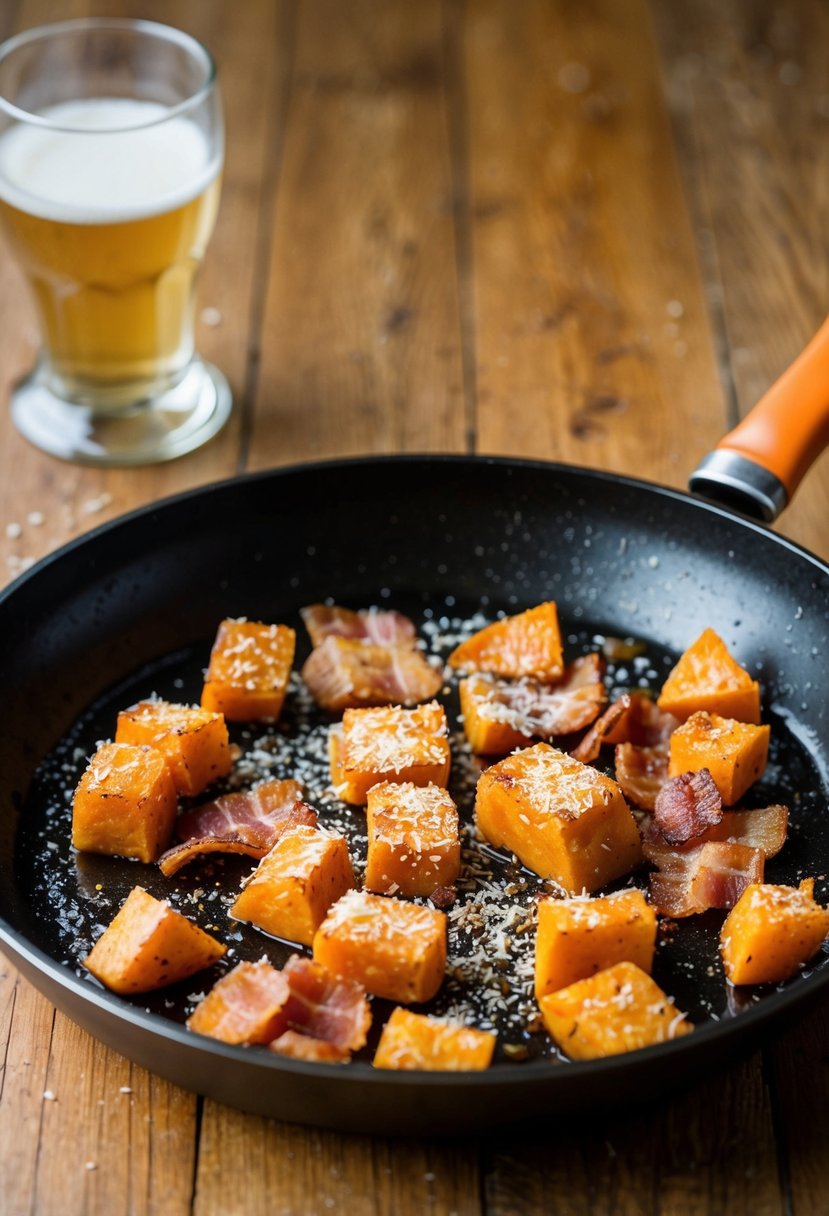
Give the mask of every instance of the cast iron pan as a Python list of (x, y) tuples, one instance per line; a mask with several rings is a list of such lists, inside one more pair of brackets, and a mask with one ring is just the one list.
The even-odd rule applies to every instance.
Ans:
[[(153, 867), (71, 854), (67, 796), (98, 738), (111, 736), (116, 709), (152, 691), (193, 699), (217, 623), (225, 615), (294, 622), (302, 605), (331, 596), (353, 607), (390, 604), (413, 614), (421, 624), (483, 610), (489, 617), (551, 598), (558, 602), (571, 654), (590, 647), (596, 634), (644, 640), (661, 679), (674, 657), (709, 624), (761, 680), (776, 748), (763, 802), (780, 787), (792, 806), (793, 832), (767, 877), (786, 882), (829, 873), (829, 822), (825, 700), (820, 682), (829, 632), (829, 569), (803, 550), (720, 508), (646, 483), (550, 464), (455, 457), (402, 457), (301, 466), (225, 482), (140, 510), (71, 544), (22, 577), (0, 599), (4, 727), (0, 749), (0, 939), (11, 960), (51, 1001), (102, 1041), (158, 1074), (229, 1104), (283, 1119), (375, 1133), (460, 1130), (551, 1111), (640, 1099), (699, 1075), (743, 1050), (761, 1033), (827, 991), (829, 958), (781, 988), (733, 1001), (715, 963), (719, 913), (692, 919), (667, 944), (659, 963), (678, 1000), (698, 1024), (693, 1034), (666, 1045), (596, 1063), (570, 1064), (544, 1054), (517, 1064), (502, 1058), (485, 1074), (376, 1073), (367, 1061), (334, 1068), (275, 1058), (263, 1050), (225, 1047), (187, 1031), (181, 1023), (204, 976), (152, 999), (123, 1000), (101, 989), (77, 962), (136, 881), (163, 896), (166, 883)], [(252, 930), (237, 942), (237, 956), (286, 958), (288, 949)], [(185, 910), (201, 923), (230, 927), (215, 904), (193, 900)], [(218, 881), (213, 869), (181, 879), (186, 898)], [(816, 895), (826, 901), (827, 881), (819, 879)]]

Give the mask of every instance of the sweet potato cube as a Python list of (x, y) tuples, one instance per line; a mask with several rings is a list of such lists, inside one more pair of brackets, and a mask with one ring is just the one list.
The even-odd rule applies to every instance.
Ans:
[(699, 710), (757, 725), (760, 723), (760, 686), (731, 656), (724, 642), (713, 629), (707, 628), (683, 654), (665, 681), (657, 702), (659, 708), (683, 721)]
[(121, 743), (102, 744), (93, 756), (74, 793), (72, 823), (72, 844), (78, 850), (132, 858), (148, 863), (155, 861), (170, 841), (176, 814), (177, 798), (174, 780), (164, 755), (154, 747)]
[(649, 975), (652, 966), (656, 934), (656, 914), (640, 890), (626, 890), (606, 897), (588, 899), (543, 897), (538, 904), (538, 924), (535, 954), (535, 993), (538, 1000), (546, 993), (560, 989), (623, 961), (633, 962)]
[(373, 1062), (376, 1068), (400, 1070), (458, 1071), (483, 1070), (490, 1066), (497, 1038), (494, 1033), (480, 1030), (454, 1022), (414, 1012), (397, 1006), (393, 1011), (383, 1029)]
[(573, 1060), (589, 1060), (624, 1053), (676, 1038), (690, 1032), (693, 1028), (686, 1020), (686, 1015), (677, 1011), (672, 1001), (647, 973), (631, 962), (624, 961), (560, 990), (542, 996), (539, 1003), (545, 1026), (559, 1048)]
[(175, 704), (158, 699), (141, 702), (118, 714), (115, 741), (140, 745), (147, 744), (160, 750), (167, 760), (178, 793), (187, 796), (197, 795), (215, 780), (227, 775), (233, 767), (227, 728), (223, 715), (199, 707)]
[(464, 733), (474, 753), (487, 756), (504, 755), (518, 748), (529, 746), (533, 740), (529, 731), (523, 732), (518, 728), (524, 724), (518, 714), (499, 697), (499, 684), (486, 674), (476, 674), (459, 681), (460, 708), (463, 719)]
[(765, 770), (768, 752), (770, 729), (767, 725), (759, 726), (701, 711), (694, 714), (670, 736), (669, 776), (673, 777), (707, 768), (719, 790), (724, 805), (733, 806)]
[(371, 787), (366, 798), (368, 844), (365, 888), (383, 894), (401, 894), (405, 896), (430, 896), (438, 886), (450, 886), (458, 877), (460, 870), (459, 818), (455, 803), (446, 790), (433, 784), (423, 787), (408, 783), (383, 782)]
[(347, 843), (342, 836), (324, 829), (299, 824), (285, 830), (271, 850), (264, 857), (246, 883), (231, 909), (231, 916), (249, 922), (277, 937), (310, 946), (316, 931), (331, 905), (355, 884)]
[(314, 937), (313, 958), (331, 971), (345, 978), (358, 980), (369, 993), (403, 1004), (427, 1001), (435, 995), (443, 980), (447, 954), (445, 914), (441, 911), (366, 892), (350, 891), (334, 904)]
[(615, 781), (546, 743), (541, 743), (513, 754), (486, 770), (478, 781), (475, 808), (476, 822), (482, 834), (493, 845), (510, 850), (521, 862), (543, 877), (553, 879), (570, 895), (593, 891), (629, 871), (641, 861), (640, 835), (632, 815)]
[(229, 1044), (265, 1044), (280, 1035), (288, 1026), (286, 1007), (290, 994), (289, 979), (264, 959), (255, 963), (241, 962), (217, 982), (196, 1007), (187, 1021), (188, 1029)]
[(201, 707), (223, 714), (228, 721), (276, 720), (280, 716), (286, 693), (295, 651), (295, 631), (287, 626), (229, 619), (220, 624), (212, 650), (201, 699)]
[(720, 948), (727, 979), (734, 985), (777, 983), (789, 978), (815, 955), (829, 932), (829, 910), (813, 900), (814, 879), (806, 879), (797, 888), (763, 883), (748, 886), (727, 917), (721, 929)]
[(520, 613), (491, 623), (460, 644), (448, 657), (450, 667), (468, 671), (482, 671), (509, 678), (531, 677), (541, 681), (552, 681), (561, 676), (563, 670), (562, 647), (556, 603), (547, 602)]
[(341, 725), (333, 727), (329, 736), (332, 783), (339, 797), (349, 803), (364, 806), (369, 788), (382, 781), (407, 782), (418, 785), (434, 784), (445, 787), (448, 781), (450, 762), (447, 721), (443, 707), (435, 701), (409, 709), (396, 706), (346, 710)]
[(135, 887), (85, 960), (84, 965), (103, 984), (114, 992), (126, 995), (147, 992), (182, 980), (210, 966), (226, 953), (226, 947), (170, 906), (166, 901), (159, 901), (140, 887)]

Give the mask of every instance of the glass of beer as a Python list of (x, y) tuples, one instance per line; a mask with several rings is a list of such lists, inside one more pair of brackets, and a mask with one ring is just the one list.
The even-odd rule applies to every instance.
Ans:
[(42, 348), (35, 369), (13, 389), (11, 408), (16, 427), (36, 446), (58, 457), (103, 465), (143, 464), (171, 459), (202, 445), (220, 429), (230, 413), (231, 395), (225, 376), (199, 358), (194, 349), (194, 286), (217, 215), (224, 145), (222, 115), (214, 61), (204, 46), (182, 31), (147, 21), (93, 18), (61, 22), (26, 31), (0, 46), (0, 225), (31, 289), (41, 328)]

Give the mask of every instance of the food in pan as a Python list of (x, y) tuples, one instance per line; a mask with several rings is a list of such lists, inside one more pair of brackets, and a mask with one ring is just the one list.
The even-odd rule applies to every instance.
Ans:
[(459, 877), (461, 866), (461, 849), (457, 806), (447, 790), (435, 784), (419, 786), (409, 782), (402, 783), (383, 781), (368, 790), (366, 809), (367, 841), (367, 858), (364, 883), (367, 890), (383, 894), (431, 897), (438, 887), (449, 888)]
[(768, 725), (757, 726), (703, 711), (697, 711), (671, 734), (668, 774), (672, 778), (691, 772), (698, 772), (704, 768), (708, 770), (726, 807), (735, 805), (762, 774), (767, 763), (770, 729)]
[(829, 910), (816, 903), (813, 895), (814, 879), (806, 879), (796, 888), (770, 884), (752, 884), (745, 890), (728, 915), (721, 929), (720, 948), (727, 979), (734, 985), (775, 983), (785, 981), (814, 956), (829, 933)]
[(285, 625), (226, 619), (220, 625), (212, 649), (201, 697), (202, 708), (222, 713), (228, 721), (242, 722), (278, 719), (283, 705), (294, 657), (296, 636), (294, 630)]
[(537, 874), (554, 881), (571, 896), (582, 891), (592, 892), (634, 869), (642, 860), (640, 833), (617, 784), (611, 778), (545, 742), (512, 754), (484, 771), (478, 783), (475, 804), (475, 820), (484, 838), (496, 847), (508, 849)]
[(482, 672), (460, 680), (459, 695), (465, 735), (473, 751), (482, 755), (503, 755), (517, 748), (529, 746), (534, 739), (549, 740), (556, 736), (573, 733), (593, 723), (607, 699), (601, 676), (601, 662), (597, 654), (577, 658), (554, 683), (545, 684), (525, 678), (511, 682)]
[(663, 684), (657, 703), (660, 709), (683, 721), (699, 710), (753, 724), (760, 724), (760, 685), (733, 659), (723, 641), (713, 629), (707, 628), (683, 654)]
[(573, 1060), (589, 1060), (615, 1055), (660, 1043), (689, 1033), (692, 1028), (685, 1015), (676, 1009), (673, 1002), (648, 974), (631, 962), (624, 961), (558, 991), (542, 996), (539, 1003), (545, 1026), (561, 1050)]
[(158, 900), (137, 885), (131, 892), (115, 917), (95, 943), (83, 965), (111, 991), (126, 995), (148, 992), (177, 982), (209, 967), (226, 953), (227, 947), (173, 908), (165, 901)]
[(190, 1029), (227, 1043), (267, 1045), (273, 1051), (296, 1058), (341, 1063), (365, 1045), (372, 1017), (365, 991), (359, 983), (333, 974), (316, 962), (294, 954), (280, 971), (264, 959), (254, 963), (242, 962), (218, 981), (194, 1009), (187, 1023)]
[(335, 974), (360, 981), (369, 993), (403, 1004), (426, 1002), (435, 996), (443, 981), (447, 955), (446, 942), (446, 917), (442, 911), (402, 900), (355, 890), (347, 893), (335, 903), (316, 932), (313, 943), (313, 958)]
[(633, 962), (647, 973), (651, 973), (657, 932), (656, 912), (639, 889), (626, 889), (604, 897), (588, 898), (556, 898), (548, 895), (539, 900), (534, 966), (534, 990), (537, 999), (623, 961)]
[(310, 947), (316, 932), (331, 906), (347, 891), (356, 885), (347, 843), (343, 836), (323, 828), (299, 824), (287, 828), (245, 882), (231, 909), (231, 916), (251, 923), (278, 937)]
[(499, 676), (518, 679), (524, 677), (550, 683), (561, 676), (563, 669), (562, 645), (556, 603), (547, 602), (515, 615), (506, 617), (487, 625), (456, 647), (448, 657), (449, 666), (459, 670), (486, 672)]
[(232, 765), (227, 726), (223, 715), (200, 707), (175, 704), (157, 698), (141, 702), (119, 713), (116, 726), (115, 742), (151, 746), (164, 753), (178, 793), (187, 796), (196, 796), (209, 785), (228, 774)]
[(344, 709), (380, 705), (413, 705), (435, 696), (443, 683), (441, 672), (429, 664), (423, 655), (409, 644), (385, 645), (331, 634), (319, 645), (314, 648), (302, 668), (302, 678), (319, 706), (331, 713), (341, 713)]
[(373, 1062), (375, 1068), (399, 1070), (474, 1071), (486, 1069), (491, 1064), (497, 1037), (492, 1033), (454, 1022), (415, 1012), (398, 1006), (391, 1013), (383, 1028)]
[(446, 714), (442, 704), (432, 701), (409, 709), (398, 706), (345, 710), (341, 724), (332, 728), (329, 739), (332, 784), (339, 798), (348, 803), (364, 806), (370, 787), (382, 781), (407, 782), (420, 785), (433, 784), (446, 787), (451, 761)]
[(163, 752), (149, 746), (123, 743), (104, 743), (93, 755), (74, 793), (72, 815), (72, 845), (79, 850), (132, 858), (144, 862), (154, 862), (170, 841), (177, 809), (177, 793), (169, 766)]
[[(192, 1029), (234, 1042), (258, 1043), (295, 1058), (341, 1063), (365, 1043), (319, 1033), (317, 1017), (328, 1017), (330, 983), (351, 983), (355, 992), (401, 1005), (431, 1002), (424, 1014), (392, 1013), (375, 1059), (377, 1067), (468, 1068), (488, 1066), (502, 1011), (528, 1040), (544, 1026), (564, 1056), (590, 1059), (687, 1034), (692, 1024), (647, 976), (654, 962), (659, 983), (668, 974), (654, 944), (668, 945), (671, 923), (713, 909), (745, 908), (746, 891), (768, 892), (764, 865), (782, 849), (788, 832), (788, 808), (776, 804), (749, 810), (732, 808), (764, 770), (770, 729), (751, 720), (757, 687), (712, 630), (706, 630), (676, 663), (657, 702), (628, 684), (607, 707), (606, 644), (564, 666), (555, 605), (548, 603), (444, 641), (462, 712), (453, 722), (432, 692), (418, 705), (346, 706), (340, 723), (315, 710), (295, 710), (308, 685), (291, 675), (291, 701), (278, 726), (271, 713), (259, 739), (242, 726), (231, 774), (209, 802), (197, 803), (173, 777), (178, 762), (189, 768), (194, 789), (207, 769), (181, 754), (198, 740), (197, 717), (182, 716), (163, 750), (141, 744), (136, 748), (173, 782), (173, 815), (178, 794), (187, 799), (174, 824), (177, 840), (158, 860), (168, 879), (187, 862), (221, 852), (239, 852), (260, 862), (237, 889), (223, 891), (230, 938), (240, 942), (239, 928), (312, 948), (313, 960), (295, 958), (281, 972), (266, 962), (241, 964), (218, 981), (188, 1021)], [(793, 887), (791, 901), (812, 906), (775, 956), (772, 933), (760, 914), (736, 919), (722, 950), (726, 976), (733, 984), (783, 978), (809, 960), (826, 934), (829, 911)], [(351, 647), (369, 659), (377, 648), (394, 664), (400, 654), (415, 655), (442, 688), (444, 675), (422, 655), (412, 622), (400, 614), (314, 606), (302, 613), (317, 654)], [(181, 708), (154, 696), (119, 714), (119, 730), (150, 729), (160, 706), (158, 743)], [(104, 851), (152, 860), (172, 831), (129, 853), (135, 822), (152, 827), (149, 802), (138, 816), (124, 814), (117, 849), (105, 832)], [(105, 744), (89, 766), (109, 781), (106, 748), (128, 744)], [(83, 802), (76, 793), (76, 840), (83, 840)], [(522, 1044), (503, 1042), (502, 1056), (521, 1059)], [(511, 881), (491, 882), (493, 856)], [(621, 646), (620, 652), (635, 667), (641, 648)], [(309, 732), (302, 715), (313, 712), (320, 723)], [(317, 1011), (311, 1024), (298, 1016), (298, 1007)], [(192, 712), (221, 722), (220, 710)], [(312, 774), (310, 793), (295, 778)], [(453, 750), (461, 771), (449, 773)], [(595, 894), (626, 880), (621, 890)]]

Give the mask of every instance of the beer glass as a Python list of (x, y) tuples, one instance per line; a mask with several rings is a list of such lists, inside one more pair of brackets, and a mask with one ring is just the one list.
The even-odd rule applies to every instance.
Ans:
[(31, 289), (41, 327), (42, 349), (35, 369), (13, 389), (11, 408), (16, 427), (35, 445), (58, 457), (103, 465), (128, 465), (168, 460), (198, 447), (218, 432), (230, 413), (231, 395), (225, 376), (194, 353), (194, 282), (216, 219), (223, 159), (223, 127), (215, 65), (206, 48), (184, 32), (148, 21), (93, 18), (60, 22), (26, 31), (0, 46), (0, 225)]

